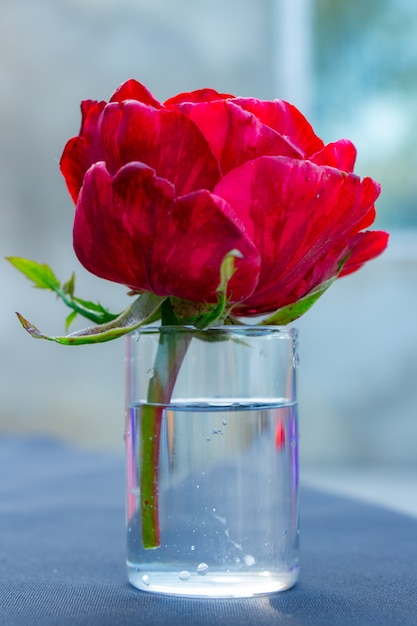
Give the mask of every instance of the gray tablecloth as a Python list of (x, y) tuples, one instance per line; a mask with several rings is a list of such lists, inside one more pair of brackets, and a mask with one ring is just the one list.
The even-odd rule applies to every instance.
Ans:
[(275, 624), (324, 626), (417, 625), (417, 519), (348, 499), (305, 488), (301, 490), (301, 573), (299, 582), (293, 589), (279, 594), (240, 600), (205, 600), (157, 596), (134, 590), (126, 581), (124, 562), (124, 474), (123, 459), (114, 455), (85, 452), (50, 440), (3, 438), (0, 442), (0, 624), (5, 626), (170, 625), (195, 626), (216, 625), (263, 626)]

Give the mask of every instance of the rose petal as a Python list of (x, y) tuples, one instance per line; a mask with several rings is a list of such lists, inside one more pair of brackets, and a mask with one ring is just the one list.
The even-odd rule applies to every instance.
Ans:
[(102, 278), (124, 284), (137, 291), (147, 290), (159, 295), (171, 295), (198, 302), (215, 301), (220, 278), (220, 266), (225, 255), (235, 248), (241, 252), (242, 258), (236, 259), (236, 272), (230, 281), (228, 295), (235, 301), (245, 298), (254, 290), (258, 278), (260, 262), (257, 250), (245, 233), (243, 225), (225, 202), (206, 191), (196, 192), (173, 201), (174, 188), (168, 182), (155, 176), (155, 171), (139, 163), (131, 163), (122, 168), (114, 178), (107, 172), (104, 162), (92, 166), (86, 175), (77, 206), (74, 225), (74, 248), (77, 256), (86, 269)]
[(328, 144), (321, 150), (309, 158), (309, 160), (318, 165), (324, 165), (331, 166), (346, 172), (353, 172), (357, 152), (353, 143), (348, 140), (343, 139), (336, 142)]
[(351, 251), (350, 255), (343, 267), (340, 276), (344, 276), (356, 271), (366, 262), (380, 255), (386, 248), (388, 244), (389, 234), (383, 231), (367, 231), (362, 233), (358, 233), (349, 243), (349, 247)]
[[(338, 255), (345, 250), (346, 241), (355, 234), (364, 217), (372, 208), (380, 187), (369, 178), (361, 182), (358, 177), (330, 168), (317, 166), (308, 161), (301, 161), (284, 157), (263, 157), (231, 171), (215, 188), (214, 193), (224, 198), (234, 209), (246, 226), (248, 234), (261, 254), (262, 264), (258, 286), (252, 296), (246, 300), (242, 308), (261, 311), (273, 311), (289, 303), (288, 297), (313, 269), (320, 260), (326, 258), (334, 248)], [(328, 277), (328, 263), (317, 277), (317, 285)]]
[(97, 123), (102, 111), (107, 103), (104, 101), (85, 100), (81, 102), (81, 107), (82, 121), (80, 131), (80, 135), (90, 139), (95, 136), (96, 128)]
[(103, 162), (94, 165), (87, 171), (76, 209), (73, 234), (74, 248), (78, 258), (86, 269), (99, 277), (127, 285), (132, 289), (153, 291), (152, 278), (150, 274), (152, 253), (157, 230), (157, 224), (160, 214), (167, 214), (172, 203), (174, 192), (173, 187), (166, 181), (156, 177), (153, 170), (139, 163), (132, 163), (121, 169), (114, 178), (108, 172)]
[(264, 124), (270, 127), (291, 142), (292, 145), (306, 157), (316, 153), (324, 147), (323, 141), (315, 134), (311, 125), (298, 109), (294, 106), (282, 100), (266, 101), (250, 98), (234, 98), (232, 102), (252, 113)]
[(220, 100), (213, 102), (193, 104), (189, 103), (179, 104), (177, 108), (191, 119), (198, 127), (210, 145), (212, 151), (219, 161), (223, 175), (245, 162), (263, 155), (282, 155), (296, 157), (303, 156), (287, 140), (269, 127), (263, 124), (253, 115), (228, 100)]
[(207, 102), (211, 101), (228, 99), (234, 97), (233, 95), (220, 93), (213, 89), (209, 88), (205, 88), (203, 89), (197, 90), (190, 92), (181, 93), (177, 95), (170, 98), (164, 102), (164, 107), (169, 107), (172, 105), (176, 105), (180, 103), (186, 103)]
[(133, 101), (108, 104), (103, 112), (100, 130), (104, 156), (109, 171), (113, 173), (129, 162), (140, 161), (155, 169), (158, 175), (175, 184), (177, 196), (199, 189), (212, 189), (220, 178), (219, 165), (207, 142), (194, 123), (179, 111), (173, 110), (156, 109)]
[[(310, 292), (319, 284), (335, 276), (339, 273), (339, 277), (339, 278), (356, 271), (366, 262), (375, 258), (385, 250), (388, 242), (388, 234), (382, 231), (368, 231), (355, 234), (345, 242), (341, 242), (326, 255), (318, 261), (288, 297), (288, 302), (294, 302)], [(344, 261), (343, 269), (339, 272), (340, 264)], [(345, 260), (348, 255), (347, 262)]]
[(139, 82), (133, 79), (130, 79), (122, 84), (112, 95), (109, 102), (120, 102), (124, 100), (135, 100), (154, 107), (157, 108), (161, 108), (161, 103), (155, 99), (149, 90)]
[(152, 268), (153, 286), (157, 293), (164, 293), (195, 302), (215, 302), (217, 298), (216, 291), (220, 282), (220, 268), (225, 255), (232, 250), (238, 250), (243, 257), (235, 259), (236, 271), (228, 285), (228, 296), (233, 303), (239, 301), (250, 295), (256, 286), (259, 274), (260, 262), (258, 251), (246, 234), (243, 225), (225, 201), (205, 191), (198, 191), (179, 198), (175, 201), (167, 219), (160, 222), (154, 248)]
[(101, 151), (100, 151), (96, 129), (99, 117), (106, 104), (105, 102), (100, 102), (89, 100), (81, 102), (82, 123), (81, 121), (80, 135), (72, 138), (67, 142), (60, 160), (60, 169), (66, 181), (67, 187), (72, 198), (75, 204), (77, 201), (78, 195), (82, 185), (85, 173), (92, 163), (102, 159)]
[(76, 204), (85, 173), (91, 164), (90, 153), (90, 147), (87, 141), (84, 137), (74, 137), (67, 142), (60, 161), (60, 169), (65, 179), (68, 190), (74, 203)]

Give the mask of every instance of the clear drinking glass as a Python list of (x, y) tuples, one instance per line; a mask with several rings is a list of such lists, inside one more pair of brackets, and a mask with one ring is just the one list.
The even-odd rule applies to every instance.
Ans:
[[(297, 400), (296, 396), (297, 330), (285, 327), (227, 326), (203, 331), (182, 327), (144, 328), (127, 338), (127, 402), (125, 435), (127, 459), (127, 567), (130, 584), (144, 591), (197, 597), (244, 597), (284, 590), (292, 586), (298, 578), (299, 549)], [(142, 535), (145, 525), (143, 510), (149, 505), (160, 547), (145, 548)], [(145, 473), (153, 479), (147, 486)]]

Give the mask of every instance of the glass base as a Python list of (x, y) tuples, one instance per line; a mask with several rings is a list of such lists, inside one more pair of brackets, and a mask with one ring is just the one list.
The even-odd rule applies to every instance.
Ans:
[(249, 572), (242, 572), (210, 571), (206, 564), (200, 564), (194, 572), (186, 571), (160, 571), (140, 569), (128, 565), (128, 579), (130, 584), (140, 590), (152, 593), (204, 598), (237, 598), (250, 597), (284, 591), (292, 587), (298, 579), (298, 568), (285, 572), (272, 573), (267, 571)]

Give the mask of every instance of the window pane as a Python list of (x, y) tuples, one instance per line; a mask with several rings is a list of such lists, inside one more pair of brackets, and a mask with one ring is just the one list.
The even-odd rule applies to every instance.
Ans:
[(316, 129), (327, 142), (345, 136), (353, 140), (358, 149), (357, 173), (372, 176), (383, 184), (383, 192), (379, 202), (378, 227), (417, 227), (417, 47), (416, 43), (417, 21), (417, 3), (413, 0), (366, 0), (362, 2), (347, 2), (343, 0), (314, 0), (313, 36), (315, 84), (313, 103), (313, 114)]

